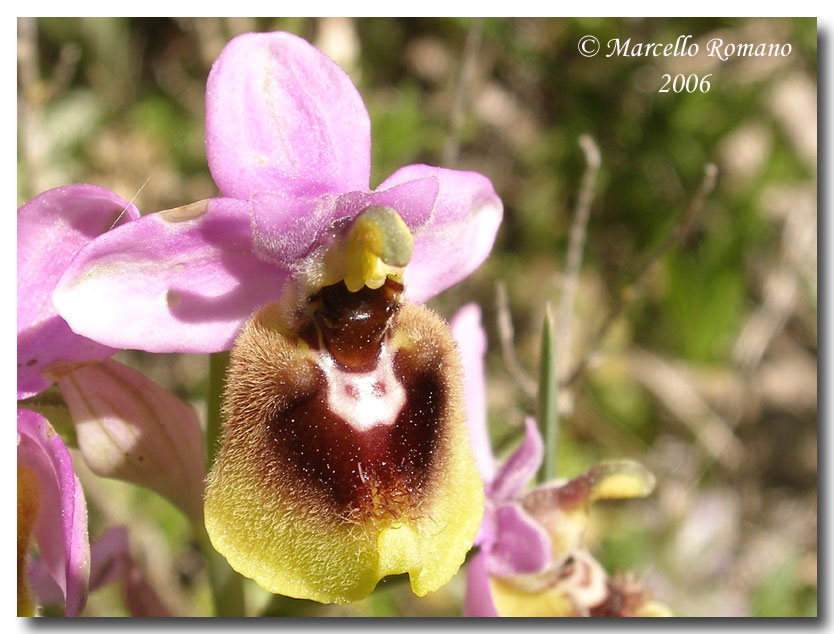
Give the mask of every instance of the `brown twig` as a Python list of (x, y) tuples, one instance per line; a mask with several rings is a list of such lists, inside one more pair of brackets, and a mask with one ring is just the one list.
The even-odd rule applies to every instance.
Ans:
[(674, 365), (646, 351), (635, 349), (629, 355), (630, 365), (636, 379), (648, 388), (690, 431), (711, 462), (717, 462), (727, 469), (735, 471), (742, 462), (745, 452), (744, 446), (734, 432), (735, 421), (725, 420), (712, 408), (682, 372)]
[(523, 393), (531, 400), (536, 399), (537, 387), (536, 381), (523, 369), (515, 354), (514, 343), (514, 332), (506, 286), (500, 279), (496, 284), (496, 308), (498, 332), (502, 354), (507, 369)]
[(571, 385), (581, 376), (594, 356), (611, 327), (637, 295), (637, 291), (645, 284), (649, 274), (658, 261), (689, 234), (706, 198), (715, 187), (718, 171), (715, 164), (709, 163), (704, 166), (704, 175), (701, 183), (685, 212), (675, 224), (661, 243), (646, 259), (634, 277), (634, 281), (619, 294), (602, 323), (591, 340), (588, 351), (567, 376), (560, 382), (561, 386)]
[(39, 68), (37, 40), (37, 23), (35, 18), (20, 17), (18, 21), (18, 62), (20, 89), (18, 100), (18, 106), (20, 133), (20, 153), (25, 167), (24, 192), (27, 199), (46, 188), (42, 180), (44, 158), (46, 154), (46, 141), (41, 131), (41, 107), (45, 94)]
[(482, 18), (472, 18), (465, 43), (451, 107), (450, 118), (450, 128), (442, 154), (442, 165), (449, 167), (456, 165), (459, 156), (461, 131), (465, 120), (465, 113), (475, 69), (475, 65), (482, 40)]
[(598, 146), (589, 135), (582, 135), (579, 139), (579, 144), (585, 155), (586, 163), (569, 233), (569, 243), (566, 257), (565, 274), (562, 281), (562, 290), (557, 315), (555, 340), (558, 362), (558, 375), (563, 377), (571, 360), (572, 332), (575, 300), (578, 288), (579, 273), (581, 267), (593, 194), (600, 166), (600, 154)]
[(784, 220), (782, 232), (781, 257), (768, 271), (764, 281), (762, 302), (750, 317), (740, 333), (733, 350), (733, 362), (749, 375), (758, 367), (772, 342), (783, 329), (801, 301), (801, 271), (797, 261), (808, 252), (814, 253), (816, 237), (815, 209), (811, 210), (800, 201), (795, 201)]
[(61, 45), (58, 61), (54, 68), (52, 79), (49, 89), (49, 98), (64, 91), (70, 84), (76, 73), (81, 57), (81, 47), (76, 43), (72, 42)]

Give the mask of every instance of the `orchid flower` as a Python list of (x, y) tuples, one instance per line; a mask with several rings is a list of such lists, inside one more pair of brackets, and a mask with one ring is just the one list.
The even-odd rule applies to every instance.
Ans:
[(72, 417), (79, 446), (89, 467), (98, 475), (123, 479), (152, 489), (169, 498), (191, 517), (199, 520), (202, 513), (202, 490), (205, 471), (199, 422), (193, 409), (140, 373), (108, 358), (118, 351), (74, 333), (56, 310), (51, 297), (54, 287), (76, 254), (96, 237), (117, 226), (132, 224), (140, 217), (137, 208), (106, 189), (89, 185), (70, 185), (42, 193), (18, 210), (18, 399), (32, 397), (56, 382)]
[(654, 485), (654, 476), (635, 461), (622, 460), (599, 463), (584, 474), (569, 481), (562, 480), (547, 482), (524, 493), (527, 483), (533, 479), (543, 459), (544, 447), (535, 419), (525, 418), (525, 435), (521, 444), (500, 467), (496, 466), (487, 434), (483, 359), (486, 349), (486, 338), (480, 323), (480, 308), (470, 303), (458, 311), (451, 321), (452, 330), (460, 348), (463, 361), (468, 424), (486, 495), (485, 516), (476, 543), (481, 548), (468, 564), (465, 613), (469, 616), (667, 616), (666, 608), (648, 599), (642, 589), (630, 579), (611, 579), (582, 543), (588, 522), (588, 506), (595, 500), (648, 496)]
[[(73, 333), (54, 308), (51, 298), (52, 290), (73, 256), (90, 240), (119, 222), (138, 218), (138, 210), (107, 190), (91, 186), (80, 185), (53, 189), (38, 196), (18, 210), (18, 299), (18, 399), (31, 397), (48, 388), (58, 374), (66, 374), (79, 365), (108, 358), (116, 351)], [(35, 411), (18, 410), (18, 614), (35, 614), (27, 583), (27, 554), (32, 533), (36, 536), (45, 563), (65, 602), (65, 613), (70, 616), (78, 615), (86, 602), (89, 574), (89, 546), (86, 503), (67, 448), (46, 419)]]
[(18, 399), (27, 399), (18, 413), (18, 582), (19, 612), (29, 614), (35, 610), (26, 582), (27, 554), (33, 531), (42, 554), (42, 561), (65, 602), (67, 615), (78, 615), (87, 596), (90, 561), (85, 500), (66, 446), (43, 415), (30, 410), (41, 407), (36, 396), (56, 381), (65, 399), (83, 458), (95, 473), (139, 483), (166, 495), (194, 517), (199, 517), (203, 474), (199, 423), (190, 408), (135, 371), (108, 358), (117, 351), (75, 334), (57, 313), (51, 299), (53, 288), (76, 253), (96, 236), (123, 222), (131, 222), (140, 216), (136, 208), (108, 190), (90, 185), (73, 185), (46, 191), (18, 210)]
[[(488, 179), (476, 173), (418, 165), (404, 166), (370, 192), (370, 121), (359, 91), (337, 64), (299, 37), (284, 32), (244, 34), (230, 41), (212, 67), (206, 88), (206, 141), (208, 166), (222, 196), (147, 216), (109, 232), (82, 251), (66, 272), (55, 294), (56, 306), (75, 332), (114, 347), (161, 352), (213, 352), (230, 349), (245, 320), (259, 307), (277, 300), (289, 278), (308, 265), (363, 211), (380, 205), (396, 211), (413, 237), (413, 249), (406, 275), (406, 297), (422, 303), (471, 274), (489, 254), (502, 216), (502, 204)], [(378, 256), (370, 266), (386, 267), (370, 243), (368, 257)]]
[(106, 345), (162, 352), (216, 352), (233, 347), (224, 398), (224, 422), (218, 456), (208, 479), (205, 501), (206, 529), (215, 548), (241, 573), (272, 592), (324, 602), (346, 602), (365, 597), (385, 575), (409, 572), (413, 591), (421, 596), (444, 585), (459, 568), (474, 538), (482, 517), (483, 493), (467, 438), (456, 348), (445, 322), (420, 304), (474, 272), (490, 252), (502, 215), (502, 205), (489, 180), (479, 174), (418, 165), (401, 168), (370, 191), (370, 119), (357, 89), (337, 64), (303, 40), (286, 32), (241, 35), (229, 42), (209, 72), (206, 94), (206, 141), (209, 168), (222, 196), (147, 216), (102, 235), (79, 253), (60, 281), (53, 300), (74, 331)]

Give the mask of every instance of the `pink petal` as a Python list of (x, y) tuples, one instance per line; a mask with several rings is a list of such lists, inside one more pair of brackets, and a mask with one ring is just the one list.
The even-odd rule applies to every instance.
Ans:
[(380, 205), (390, 207), (396, 210), (413, 233), (418, 233), (430, 222), (440, 190), (440, 182), (434, 176), (404, 180), (398, 183), (395, 177), (401, 172), (398, 171), (375, 190), (367, 199), (366, 205)]
[(33, 558), (28, 567), (28, 580), (34, 595), (37, 599), (36, 603), (40, 606), (50, 606), (63, 604), (64, 600), (64, 596), (62, 591), (53, 578), (50, 570), (43, 557)]
[(313, 199), (295, 197), (282, 192), (268, 192), (258, 193), (253, 196), (253, 239), (255, 252), (262, 259), (289, 269), (320, 244), (328, 244), (344, 225), (335, 222), (345, 218), (353, 218), (366, 208), (375, 205), (391, 207), (400, 213), (412, 230), (429, 220), (438, 191), (438, 182), (433, 177), (406, 182), (383, 191), (370, 192), (352, 191), (337, 197), (331, 194), (325, 194)]
[(90, 568), (90, 548), (87, 530), (87, 509), (83, 491), (73, 469), (72, 460), (63, 442), (44, 417), (34, 412), (20, 409), (18, 413), (18, 435), (17, 456), (18, 462), (32, 470), (38, 480), (39, 490), (39, 509), (34, 531), (41, 554), (65, 600), (67, 616), (78, 616), (86, 602)]
[(550, 540), (545, 530), (517, 504), (506, 504), (499, 507), (496, 512), (496, 538), (491, 550), (489, 562), (489, 572), (493, 575), (503, 577), (519, 574), (540, 572), (549, 564), (551, 557)]
[(464, 604), (464, 615), (470, 617), (495, 617), (499, 616), (494, 604), (489, 584), (489, 576), (487, 570), (488, 553), (482, 550), (471, 559), (467, 566), (467, 580)]
[(92, 471), (100, 476), (120, 479), (150, 488), (171, 500), (193, 518), (199, 521), (202, 511), (203, 480), (205, 475), (201, 430), (196, 414), (190, 406), (161, 388), (141, 373), (111, 360), (101, 362), (76, 369), (58, 379), (58, 385), (72, 415), (81, 452)]
[(420, 165), (410, 165), (399, 170), (382, 184), (387, 187), (417, 179), (434, 178), (439, 182), (439, 190), (430, 220), (414, 232), (414, 253), (406, 275), (406, 294), (411, 301), (424, 302), (463, 279), (477, 269), (490, 253), (503, 215), (503, 205), (488, 179), (477, 173), (451, 170)]
[(290, 268), (314, 247), (319, 237), (329, 226), (334, 218), (337, 198), (328, 193), (313, 199), (296, 197), (282, 192), (274, 191), (255, 193), (252, 198), (252, 211), (253, 245), (255, 252), (262, 260), (274, 263), (279, 266)]
[(501, 467), (491, 487), (489, 497), (497, 503), (512, 500), (520, 494), (524, 487), (534, 476), (542, 461), (544, 448), (542, 438), (535, 420), (528, 416), (525, 420), (526, 433), (522, 443)]
[(122, 580), (125, 603), (132, 617), (167, 617), (172, 615), (156, 592), (148, 583), (140, 568), (135, 563), (130, 553), (127, 528), (121, 525), (113, 527), (93, 543), (91, 549), (91, 563), (90, 591), (118, 580)]
[(303, 39), (288, 33), (247, 33), (230, 40), (214, 64), (208, 78), (206, 93), (206, 143), (209, 169), (224, 196), (246, 199), (258, 192), (281, 191), (305, 197), (314, 197), (323, 193), (338, 193), (368, 189), (370, 168), (370, 122), (361, 97), (348, 76), (338, 65)]
[(240, 327), (257, 307), (279, 297), (287, 271), (261, 260), (253, 252), (250, 222), (251, 203), (230, 199), (218, 198), (150, 215), (103, 235), (79, 253), (58, 284), (53, 299), (60, 314), (76, 332), (112, 347), (141, 349), (153, 352), (213, 352), (230, 348)]
[(41, 371), (55, 361), (80, 361), (107, 358), (115, 351), (74, 334), (56, 311), (51, 300), (52, 290), (76, 253), (90, 241), (116, 224), (136, 219), (139, 215), (137, 208), (106, 189), (89, 185), (69, 185), (44, 192), (18, 210), (17, 309), (18, 331), (18, 398), (27, 398), (47, 388), (52, 382), (41, 375)]
[[(130, 563), (128, 545), (127, 530), (125, 526), (117, 526), (110, 529), (103, 535), (94, 541), (90, 547), (90, 559), (89, 590), (91, 592), (125, 576)], [(45, 561), (42, 557), (33, 561), (29, 568), (29, 580), (36, 593), (39, 605), (56, 605), (62, 602), (63, 598), (60, 590), (53, 580)]]
[(496, 538), (496, 525), (495, 506), (488, 498), (485, 500), (484, 515), (481, 525), (474, 541), (474, 545), (488, 550), (492, 548)]
[(461, 308), (451, 319), (450, 326), (461, 355), (464, 377), (464, 396), (468, 429), (474, 457), (482, 479), (487, 483), (491, 482), (495, 475), (495, 462), (491, 447), (487, 423), (484, 359), (487, 346), (486, 335), (481, 325), (481, 310), (477, 304), (471, 303)]

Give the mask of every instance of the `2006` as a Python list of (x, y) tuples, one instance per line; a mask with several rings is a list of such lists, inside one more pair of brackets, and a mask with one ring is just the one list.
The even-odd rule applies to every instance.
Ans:
[(702, 93), (707, 93), (710, 89), (710, 83), (707, 79), (713, 75), (711, 73), (701, 77), (695, 74), (688, 75), (678, 74), (673, 77), (668, 73), (662, 75), (662, 79), (665, 79), (665, 83), (661, 87), (658, 92), (670, 92), (670, 84), (671, 86), (671, 91), (675, 93), (680, 93), (684, 92), (691, 93), (698, 91)]

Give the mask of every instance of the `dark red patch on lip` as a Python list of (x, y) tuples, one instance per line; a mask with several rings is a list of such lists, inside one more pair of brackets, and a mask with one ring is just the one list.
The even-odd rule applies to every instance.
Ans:
[(341, 516), (362, 521), (369, 517), (398, 516), (403, 508), (416, 506), (426, 489), (439, 443), (442, 419), (447, 397), (445, 384), (437, 368), (416, 365), (406, 350), (399, 350), (394, 357), (394, 374), (405, 390), (405, 402), (394, 425), (377, 425), (360, 432), (329, 410), (327, 403), (325, 374), (318, 368), (316, 386), (312, 393), (272, 417), (268, 422), (274, 442), (275, 456), (300, 482), (316, 491), (319, 499), (327, 500)]

